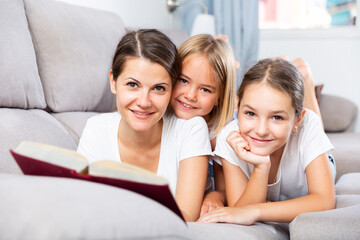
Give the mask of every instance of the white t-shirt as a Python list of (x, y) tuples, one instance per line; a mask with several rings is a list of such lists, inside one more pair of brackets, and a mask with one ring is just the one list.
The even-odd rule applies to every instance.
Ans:
[[(168, 179), (170, 188), (175, 197), (176, 186), (179, 166), (179, 161), (192, 157), (206, 155), (212, 155), (207, 125), (204, 119), (200, 117), (196, 117), (189, 120), (185, 120), (178, 118), (172, 114), (168, 114), (163, 117), (163, 127), (161, 139), (161, 147), (157, 174)], [(107, 113), (96, 115), (88, 120), (82, 134), (77, 151), (83, 155), (91, 162), (102, 160), (112, 160), (121, 162), (118, 145), (117, 136), (121, 116), (118, 111), (113, 113)]]
[[(322, 129), (321, 120), (313, 111), (306, 109), (305, 115), (300, 125), (295, 133), (292, 132), (286, 144), (279, 167), (275, 184), (268, 184), (268, 194), (271, 193), (270, 200), (273, 201), (280, 201), (297, 198), (303, 196), (308, 195), (308, 190), (305, 169), (311, 161), (320, 155), (334, 148), (330, 141)], [(224, 159), (230, 163), (240, 167), (246, 176), (249, 178), (253, 170), (253, 165), (238, 158), (236, 154), (226, 140), (231, 131), (239, 130), (238, 120), (236, 118), (224, 127), (224, 128), (217, 137), (217, 142), (214, 154)]]

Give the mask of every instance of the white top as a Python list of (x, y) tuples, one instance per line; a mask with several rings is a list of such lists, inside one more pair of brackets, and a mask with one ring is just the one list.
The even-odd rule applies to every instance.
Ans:
[[(334, 148), (330, 141), (324, 132), (322, 127), (320, 118), (313, 111), (306, 109), (305, 115), (300, 125), (295, 133), (292, 132), (288, 141), (286, 144), (279, 167), (275, 184), (268, 185), (268, 193), (271, 193), (270, 200), (273, 201), (280, 201), (297, 198), (303, 196), (308, 195), (308, 190), (305, 169), (311, 161), (320, 155)], [(240, 167), (249, 179), (254, 167), (255, 166), (240, 159), (226, 141), (227, 136), (234, 130), (239, 131), (238, 119), (235, 119), (225, 126), (218, 136), (216, 147), (214, 153), (230, 163)]]
[[(204, 119), (200, 117), (196, 117), (189, 120), (185, 120), (178, 118), (172, 114), (168, 114), (163, 117), (163, 127), (161, 139), (161, 146), (157, 174), (168, 179), (170, 188), (175, 197), (178, 170), (180, 161), (187, 158), (204, 155), (212, 155), (207, 125)], [(80, 139), (77, 151), (86, 157), (90, 163), (99, 160), (112, 160), (121, 162), (118, 145), (117, 134), (121, 116), (119, 112), (108, 113), (100, 114), (90, 118), (87, 122)]]

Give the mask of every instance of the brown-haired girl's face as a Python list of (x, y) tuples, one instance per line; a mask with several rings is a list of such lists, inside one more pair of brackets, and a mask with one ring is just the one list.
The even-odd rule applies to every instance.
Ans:
[(205, 56), (197, 55), (189, 55), (183, 61), (181, 77), (174, 87), (170, 104), (175, 113), (179, 118), (188, 119), (198, 116), (203, 116), (207, 121), (207, 117), (212, 110), (218, 99), (218, 89), (213, 72)]
[(169, 74), (164, 67), (159, 64), (151, 62), (143, 58), (137, 57), (127, 59), (123, 70), (115, 81), (110, 72), (110, 78), (111, 90), (116, 96), (116, 102), (118, 110), (122, 117), (133, 130), (138, 131), (145, 131), (150, 129), (154, 126), (159, 123), (166, 111), (169, 103), (172, 89), (171, 78)]
[(254, 83), (246, 86), (238, 111), (239, 130), (241, 135), (248, 143), (250, 147), (250, 151), (258, 155), (270, 155), (278, 151), (282, 151), (290, 135), (291, 131), (295, 130), (301, 120), (300, 118), (296, 118), (294, 107), (292, 105), (291, 98), (285, 93), (271, 87), (263, 83)]

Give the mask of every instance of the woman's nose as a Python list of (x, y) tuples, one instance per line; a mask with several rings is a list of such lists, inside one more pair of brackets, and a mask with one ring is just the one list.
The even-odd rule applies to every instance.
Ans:
[(142, 108), (147, 108), (151, 107), (151, 100), (148, 92), (147, 91), (143, 91), (139, 93), (137, 101), (137, 105)]

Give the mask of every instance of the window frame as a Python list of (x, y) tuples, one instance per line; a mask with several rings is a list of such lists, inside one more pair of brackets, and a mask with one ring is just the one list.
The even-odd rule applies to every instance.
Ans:
[(305, 39), (360, 39), (360, 0), (356, 0), (357, 10), (357, 14), (356, 21), (355, 25), (339, 26), (333, 26), (326, 28), (319, 28), (297, 29), (278, 29), (274, 28), (260, 29), (259, 27), (260, 39), (272, 40), (279, 39), (285, 40), (298, 39), (296, 40)]

